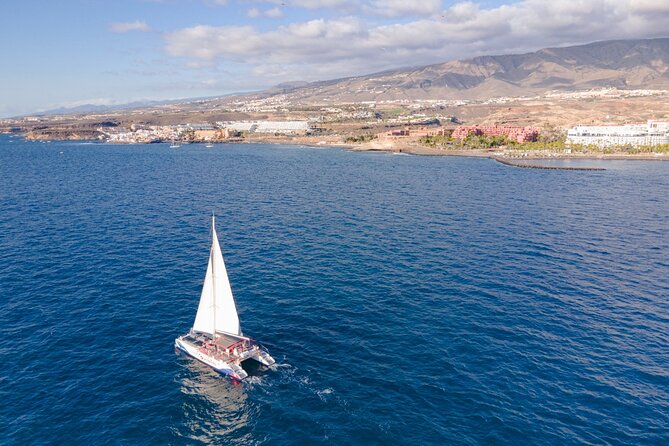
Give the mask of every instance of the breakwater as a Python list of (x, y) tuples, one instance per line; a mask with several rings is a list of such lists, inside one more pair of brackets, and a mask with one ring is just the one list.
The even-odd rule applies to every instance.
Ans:
[(509, 166), (523, 168), (533, 169), (554, 170), (566, 170), (589, 171), (605, 171), (605, 168), (595, 167), (586, 167), (564, 166), (550, 166), (538, 164), (526, 164), (518, 162), (513, 161), (508, 159), (504, 159), (493, 157), (494, 160), (502, 164)]

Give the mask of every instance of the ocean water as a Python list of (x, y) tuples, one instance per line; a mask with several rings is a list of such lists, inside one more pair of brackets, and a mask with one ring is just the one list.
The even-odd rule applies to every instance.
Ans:
[[(152, 444), (289, 445), (293, 444), (438, 445), (669, 444), (669, 163), (611, 161), (602, 172), (554, 171), (511, 168), (486, 159), (414, 157), (271, 145), (190, 145), (174, 151), (165, 145), (121, 146), (64, 142), (32, 143), (0, 135), (0, 437), (1, 444)], [(245, 333), (263, 343), (278, 361), (278, 367), (238, 385), (174, 350), (173, 339), (188, 330), (194, 318), (208, 255), (210, 214), (218, 215), (218, 231)]]

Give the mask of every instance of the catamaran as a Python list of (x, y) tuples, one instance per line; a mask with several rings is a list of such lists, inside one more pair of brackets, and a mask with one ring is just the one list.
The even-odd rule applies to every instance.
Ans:
[(248, 375), (241, 363), (252, 359), (269, 368), (275, 361), (263, 346), (242, 334), (239, 318), (215, 228), (215, 217), (212, 215), (212, 242), (207, 270), (194, 323), (189, 333), (175, 339), (175, 347), (215, 369), (219, 372), (237, 380), (244, 380)]

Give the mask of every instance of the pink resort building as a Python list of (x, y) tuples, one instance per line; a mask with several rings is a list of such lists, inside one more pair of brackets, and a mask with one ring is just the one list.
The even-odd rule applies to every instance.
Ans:
[(464, 140), (468, 135), (487, 136), (504, 136), (519, 143), (535, 141), (539, 134), (539, 129), (532, 127), (520, 127), (514, 126), (492, 125), (483, 126), (477, 125), (471, 126), (458, 126), (453, 132), (452, 137), (457, 139)]

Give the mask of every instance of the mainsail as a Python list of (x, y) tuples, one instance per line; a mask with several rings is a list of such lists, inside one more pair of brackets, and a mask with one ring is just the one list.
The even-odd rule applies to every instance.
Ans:
[(214, 327), (217, 332), (224, 332), (232, 334), (242, 335), (235, 303), (215, 228), (215, 220), (212, 215), (212, 243), (209, 260), (197, 313), (193, 327), (193, 330), (210, 334), (214, 333)]

